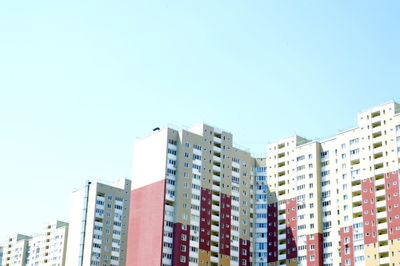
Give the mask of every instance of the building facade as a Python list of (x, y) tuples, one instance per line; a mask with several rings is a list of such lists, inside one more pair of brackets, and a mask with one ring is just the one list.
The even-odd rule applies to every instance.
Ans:
[(297, 136), (288, 137), (268, 144), (266, 158), (253, 158), (247, 151), (233, 147), (231, 134), (204, 124), (188, 130), (163, 129), (137, 141), (135, 145), (131, 212), (129, 230), (127, 265), (251, 265), (261, 266), (272, 265), (366, 265), (398, 265), (400, 261), (400, 211), (399, 180), (400, 146), (400, 105), (392, 102), (359, 113), (356, 127), (336, 134), (335, 137), (321, 141), (313, 141)]
[[(334, 137), (321, 142), (307, 140), (297, 136), (286, 138), (269, 144), (267, 148), (266, 168), (265, 173), (256, 178), (256, 188), (265, 189), (266, 195), (256, 189), (256, 194), (261, 194), (262, 202), (267, 202), (267, 218), (256, 219), (256, 227), (262, 228), (256, 235), (256, 246), (255, 255), (256, 265), (339, 265), (398, 265), (400, 260), (399, 236), (400, 232), (399, 186), (400, 140), (400, 106), (393, 102), (359, 113), (357, 127), (339, 133)], [(264, 207), (256, 195), (256, 216)]]
[(4, 246), (4, 250), (2, 265), (9, 266), (19, 265), (22, 266), (47, 265), (61, 266), (65, 265), (66, 244), (68, 236), (68, 224), (57, 220), (56, 222), (45, 226), (43, 230), (40, 234), (33, 236), (29, 236), (18, 234), (12, 237), (8, 238)]
[(248, 152), (234, 147), (232, 143), (232, 134), (207, 125), (201, 125), (189, 130), (176, 130), (169, 128), (154, 132), (149, 136), (136, 141), (134, 158), (133, 189), (131, 199), (131, 212), (129, 230), (127, 265), (250, 265), (253, 215), (253, 175), (252, 170), (255, 166), (255, 161)]
[(129, 214), (131, 182), (130, 180), (124, 179), (113, 185), (108, 185), (96, 182), (88, 182), (84, 188), (77, 190), (72, 193), (72, 197), (70, 217), (70, 229), (67, 248), (66, 265), (115, 265), (126, 265), (127, 230)]

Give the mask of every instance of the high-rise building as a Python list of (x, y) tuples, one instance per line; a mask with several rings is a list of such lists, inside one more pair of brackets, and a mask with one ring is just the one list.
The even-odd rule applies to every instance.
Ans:
[(34, 236), (29, 236), (18, 234), (12, 237), (8, 238), (4, 246), (2, 265), (7, 266), (11, 266), (18, 265), (22, 266), (45, 265), (65, 265), (66, 244), (68, 235), (68, 224), (57, 220), (56, 222), (45, 226), (42, 232)]
[(359, 113), (356, 127), (337, 133), (334, 137), (321, 141), (310, 140), (297, 136), (288, 137), (268, 144), (266, 158), (253, 158), (246, 150), (235, 148), (232, 144), (232, 134), (204, 124), (189, 130), (163, 129), (137, 141), (135, 145), (133, 185), (127, 259), (128, 265), (254, 265), (378, 265), (400, 265), (400, 198), (399, 194), (400, 134), (400, 105), (392, 102)]
[(110, 266), (125, 265), (126, 261), (127, 231), (129, 215), (131, 182), (130, 180), (124, 179), (113, 185), (108, 185), (96, 182), (87, 182), (84, 188), (77, 190), (72, 193), (72, 197), (70, 217), (70, 228), (67, 249), (66, 265), (106, 265)]
[(2, 265), (9, 266), (13, 265), (14, 266), (24, 266), (26, 265), (28, 249), (28, 245), (29, 241), (32, 237), (20, 234), (16, 234), (15, 236), (10, 236), (4, 244), (3, 250), (3, 254)]
[(252, 170), (255, 166), (255, 162), (247, 151), (232, 146), (232, 134), (207, 125), (201, 125), (189, 130), (177, 130), (169, 128), (156, 131), (151, 135), (136, 141), (135, 146), (133, 174), (133, 189), (131, 199), (131, 211), (129, 231), (127, 265), (218, 265), (250, 265), (251, 241), (253, 217), (253, 187)]
[[(338, 133), (334, 137), (320, 142), (307, 140), (296, 136), (283, 139), (269, 144), (267, 150), (265, 178), (256, 178), (256, 188), (266, 192), (256, 191), (256, 195), (261, 194), (267, 203), (267, 218), (257, 219), (255, 225), (266, 229), (256, 235), (256, 246), (255, 253), (256, 265), (263, 265), (264, 261), (272, 264), (335, 265), (398, 265), (400, 261), (400, 217), (399, 178), (398, 174), (400, 159), (400, 105), (393, 102), (359, 113), (357, 127)], [(256, 214), (265, 207), (256, 197)]]

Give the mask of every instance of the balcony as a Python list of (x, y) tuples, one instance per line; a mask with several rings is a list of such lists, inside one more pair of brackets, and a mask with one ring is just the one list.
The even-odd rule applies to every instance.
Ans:
[(379, 246), (379, 253), (388, 253), (389, 251), (389, 247), (386, 242), (386, 245), (383, 245)]
[(217, 264), (218, 264), (218, 257), (214, 256), (209, 257), (211, 258), (211, 262)]
[(211, 225), (211, 230), (217, 232), (221, 231), (220, 230), (219, 227), (215, 225)]
[(379, 165), (383, 165), (381, 166), (383, 167), (384, 158), (383, 157), (379, 157), (379, 158), (374, 159), (374, 164), (375, 166)]
[(278, 215), (278, 220), (286, 220), (286, 216), (283, 212), (283, 214)]
[(374, 151), (375, 153), (379, 152), (375, 149), (380, 148), (382, 147), (382, 142), (375, 142), (374, 140), (373, 145)]
[(358, 206), (354, 208), (353, 209), (353, 214), (354, 214), (362, 213), (362, 206)]
[(361, 203), (362, 200), (362, 196), (360, 195), (356, 195), (358, 196), (353, 196), (352, 200), (354, 205), (355, 202), (356, 203)]
[(383, 257), (385, 258), (380, 258), (379, 261), (379, 265), (384, 265), (385, 264), (389, 265), (390, 261), (389, 257)]
[[(383, 162), (379, 162), (381, 163), (375, 163), (374, 165), (374, 169), (377, 170), (383, 168)], [(383, 161), (383, 160), (384, 159), (380, 160)]]
[(381, 211), (383, 212), (378, 212), (377, 211), (376, 216), (378, 220), (381, 219), (386, 219), (387, 215), (386, 211)]
[(281, 240), (286, 239), (286, 234), (279, 234), (278, 236), (278, 240)]
[(278, 246), (279, 251), (280, 250), (282, 250), (286, 249), (286, 243), (284, 244), (282, 244)]
[(372, 123), (372, 128), (375, 129), (381, 126), (381, 121), (379, 120)]
[(361, 184), (353, 186), (352, 187), (352, 192), (362, 191), (361, 190)]
[(278, 163), (278, 168), (286, 166), (285, 165), (285, 161)]
[(283, 254), (278, 256), (278, 260), (286, 260), (286, 254)]
[[(373, 136), (377, 134), (381, 133), (381, 128), (382, 129), (380, 126), (380, 121), (378, 126), (372, 128), (372, 132)], [(379, 134), (381, 135), (383, 134)]]
[(221, 168), (219, 166), (213, 165), (213, 170), (217, 172), (221, 172)]
[(220, 207), (213, 204), (212, 207), (212, 211), (219, 212), (220, 211)]
[(385, 189), (380, 189), (382, 190), (377, 190), (375, 194), (377, 198), (380, 197), (385, 196)]
[(383, 153), (383, 147), (381, 146), (375, 148), (374, 146), (374, 154), (378, 154)]
[(169, 193), (166, 193), (165, 196), (166, 201), (175, 201), (175, 196)]
[(211, 241), (214, 242), (218, 243), (219, 241), (219, 236), (213, 235), (211, 235)]
[[(353, 219), (353, 224), (362, 223), (363, 223), (363, 219), (364, 218), (361, 217)], [(355, 230), (357, 230), (356, 228)]]
[(221, 138), (213, 136), (215, 137), (213, 139), (214, 143), (218, 143), (221, 144)]
[(371, 121), (374, 122), (375, 122), (381, 118), (379, 117), (381, 114), (380, 110), (377, 111), (371, 113)]
[(382, 208), (386, 208), (386, 202), (384, 201), (377, 201), (376, 203), (376, 207), (377, 209)]
[(278, 230), (282, 230), (286, 229), (286, 225), (284, 222), (283, 224), (279, 224), (278, 226)]
[(214, 155), (213, 157), (213, 161), (216, 162), (221, 163), (221, 158), (217, 156)]
[(216, 175), (213, 175), (213, 179), (212, 177), (213, 181), (221, 182), (219, 181), (221, 181), (221, 177)]
[(221, 153), (221, 148), (216, 146), (213, 146), (213, 151), (217, 153)]
[(216, 221), (219, 222), (220, 221), (220, 217), (216, 215), (212, 215), (212, 217), (211, 215), (212, 221)]
[(380, 179), (375, 181), (375, 186), (380, 186), (385, 185), (385, 180), (384, 179)]
[(211, 245), (211, 252), (215, 252), (218, 253), (219, 252), (219, 248), (220, 247), (216, 246)]
[(212, 190), (215, 191), (221, 192), (219, 191), (221, 191), (221, 187), (217, 185), (212, 184), (214, 185), (212, 185)]
[(382, 235), (378, 235), (378, 241), (380, 242), (384, 241), (388, 241), (388, 234), (380, 234)]
[[(212, 201), (220, 202), (220, 196), (213, 194), (212, 195)], [(237, 201), (233, 201), (232, 203), (236, 202)]]
[(379, 231), (387, 229), (387, 224), (385, 223), (378, 223), (377, 226), (377, 230)]

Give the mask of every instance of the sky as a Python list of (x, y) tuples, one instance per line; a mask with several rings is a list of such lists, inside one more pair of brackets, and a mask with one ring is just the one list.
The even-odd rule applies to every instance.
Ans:
[(110, 182), (126, 177), (131, 178), (134, 139), (148, 135), (154, 127), (165, 127), (170, 124), (189, 127), (204, 122), (232, 132), (235, 143), (248, 148), (255, 154), (263, 154), (268, 142), (296, 134), (312, 139), (331, 137), (339, 131), (356, 126), (356, 113), (393, 100), (400, 101), (400, 33), (400, 1), (310, 1), (267, 0), (239, 1), (210, 0), (82, 1), (18, 0), (0, 2), (0, 204), (1, 213), (0, 241), (15, 233), (37, 234), (46, 223), (57, 219), (68, 221), (71, 192), (89, 179)]

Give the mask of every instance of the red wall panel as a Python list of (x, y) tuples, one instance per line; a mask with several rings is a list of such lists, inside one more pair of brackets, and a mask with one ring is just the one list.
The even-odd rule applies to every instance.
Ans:
[(219, 252), (224, 255), (230, 256), (230, 252), (231, 230), (231, 200), (230, 196), (225, 194), (221, 193), (220, 206), (220, 240), (219, 238), (220, 243)]
[(290, 259), (297, 258), (297, 203), (296, 198), (291, 198), (293, 199), (288, 199), (286, 202), (286, 259)]
[[(354, 256), (353, 227), (349, 226), (346, 231), (344, 227), (340, 228), (340, 236), (341, 242), (340, 240), (341, 246), (341, 261), (342, 265), (348, 265), (353, 266), (354, 264)], [(345, 264), (346, 259), (350, 259), (351, 263), (352, 264)], [(346, 248), (349, 252), (347, 255), (346, 252)], [(345, 240), (348, 239), (348, 241)]]
[[(240, 241), (239, 246), (239, 265), (250, 265), (250, 241), (248, 240), (244, 240), (240, 238), (239, 241)], [(245, 264), (242, 262), (246, 261)]]
[(374, 177), (362, 180), (361, 184), (362, 194), (362, 211), (364, 235), (364, 243), (368, 244), (377, 243), (377, 227), (376, 216), (375, 193), (375, 186)]
[[(189, 225), (185, 225), (181, 223), (176, 223), (174, 224), (173, 233), (173, 244), (172, 261), (172, 265), (175, 266), (183, 266), (188, 265), (189, 259), (189, 251), (190, 245), (189, 247), (190, 237), (190, 227)], [(185, 258), (184, 262), (181, 262), (181, 257), (185, 257)]]
[(211, 190), (203, 188), (201, 190), (200, 217), (200, 231), (199, 235), (200, 239), (199, 248), (206, 251), (210, 251), (211, 229), (211, 198), (212, 200)]
[(274, 262), (278, 261), (278, 210), (277, 203), (272, 203), (267, 205), (267, 246), (268, 244), (267, 251), (267, 256), (268, 262)]
[(386, 203), (387, 218), (388, 238), (390, 240), (392, 240), (400, 238), (400, 230), (396, 230), (396, 228), (400, 228), (400, 207), (399, 184), (399, 180), (398, 171), (385, 174), (385, 181)]
[(128, 232), (127, 259), (127, 266), (148, 265), (160, 265), (162, 260), (162, 245), (163, 237), (164, 215), (165, 183), (165, 179), (146, 186), (136, 189), (131, 192), (131, 200)]
[[(307, 235), (307, 265), (311, 266), (322, 265), (323, 265), (323, 240), (322, 235), (321, 233), (317, 233), (312, 235)], [(311, 260), (311, 256), (314, 256), (314, 260)]]

